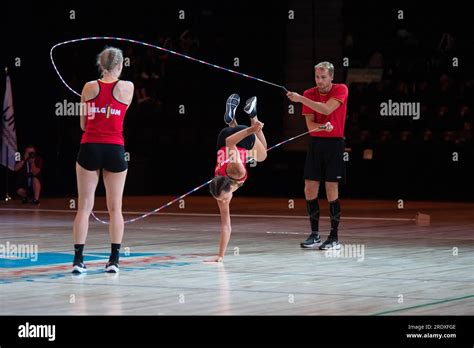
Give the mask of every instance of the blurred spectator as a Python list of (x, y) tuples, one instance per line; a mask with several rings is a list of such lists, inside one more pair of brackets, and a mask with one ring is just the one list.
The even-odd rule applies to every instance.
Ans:
[(185, 30), (180, 36), (180, 49), (183, 54), (189, 55), (193, 56), (196, 53), (200, 46), (200, 43), (198, 37), (190, 30)]
[(447, 54), (451, 53), (455, 50), (456, 46), (454, 37), (449, 33), (448, 32), (444, 32), (441, 34), (441, 38), (438, 45), (437, 50), (442, 53)]
[(23, 159), (15, 164), (15, 170), (17, 173), (17, 193), (21, 198), (24, 204), (28, 203), (28, 197), (34, 196), (33, 197), (32, 203), (37, 205), (40, 203), (41, 183), (41, 174), (43, 167), (43, 162), (42, 158), (38, 156), (35, 147), (30, 145), (25, 148)]
[(381, 52), (377, 51), (375, 51), (372, 55), (369, 60), (368, 67), (371, 68), (384, 68), (384, 58)]
[(428, 129), (424, 131), (423, 136), (423, 141), (429, 143), (427, 142), (432, 142), (433, 140), (433, 132), (429, 129)]

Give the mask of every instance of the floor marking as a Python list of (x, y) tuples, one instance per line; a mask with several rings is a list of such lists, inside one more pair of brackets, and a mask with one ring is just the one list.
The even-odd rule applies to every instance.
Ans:
[(432, 302), (424, 304), (412, 306), (394, 310), (390, 310), (373, 314), (375, 316), (376, 316), (403, 311), (404, 311), (417, 308), (421, 308), (437, 304), (440, 304), (450, 302), (457, 301), (469, 298), (474, 298), (474, 293), (473, 295), (469, 295), (461, 297), (454, 298), (433, 302)]
[[(231, 214), (231, 217), (252, 218), (270, 218), (299, 219), (307, 219), (309, 216), (277, 215), (253, 214)], [(9, 208), (1, 208), (0, 211), (34, 212), (43, 212), (66, 213), (76, 213), (76, 210), (44, 209), (31, 209)], [(341, 217), (341, 220), (368, 220), (391, 221), (416, 221), (416, 218), (394, 218), (372, 217)], [(154, 215), (159, 216), (159, 215), (172, 216), (183, 216), (206, 217), (220, 217), (220, 214), (192, 213), (166, 213), (160, 212)], [(142, 215), (146, 212), (127, 211), (123, 211), (123, 215)], [(108, 214), (108, 211), (95, 211), (95, 213), (102, 214)], [(324, 219), (329, 219), (329, 216), (320, 216)]]

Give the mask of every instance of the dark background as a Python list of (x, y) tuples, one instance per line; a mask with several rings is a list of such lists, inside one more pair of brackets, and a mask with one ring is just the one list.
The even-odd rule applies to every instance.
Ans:
[[(379, 52), (383, 57), (383, 81), (370, 84), (352, 84), (350, 88), (346, 129), (347, 146), (351, 148), (351, 159), (347, 164), (347, 183), (340, 189), (342, 198), (373, 198), (453, 200), (472, 200), (474, 196), (473, 173), (472, 119), (474, 78), (472, 65), (474, 42), (467, 3), (446, 6), (408, 2), (387, 3), (346, 1), (337, 20), (343, 23), (343, 32), (333, 33), (354, 68), (378, 65), (373, 53)], [(19, 149), (32, 142), (45, 161), (43, 197), (74, 197), (76, 193), (74, 166), (81, 134), (77, 117), (55, 117), (55, 104), (64, 100), (75, 102), (80, 100), (63, 85), (54, 71), (49, 56), (50, 47), (59, 42), (89, 36), (113, 36), (130, 38), (173, 49), (201, 59), (282, 85), (290, 78), (285, 59), (288, 42), (297, 39), (287, 34), (288, 12), (296, 1), (174, 1), (117, 3), (88, 1), (54, 1), (35, 3), (17, 1), (8, 3), (3, 19), (1, 64), (10, 68)], [(59, 47), (55, 52), (55, 61), (63, 77), (74, 90), (80, 92), (84, 83), (98, 77), (95, 56), (107, 45), (120, 47), (133, 64), (125, 68), (121, 78), (134, 81), (137, 92), (148, 96), (143, 101), (136, 95), (125, 119), (124, 130), (126, 149), (131, 155), (125, 195), (181, 194), (212, 177), (215, 161), (215, 143), (218, 132), (224, 125), (222, 120), (227, 96), (235, 92), (241, 95), (242, 103), (250, 96), (257, 95), (259, 115), (264, 123), (269, 146), (283, 140), (288, 101), (280, 89), (141, 46), (115, 41), (88, 41)], [(290, 151), (283, 146), (271, 152), (266, 162), (250, 169), (250, 179), (238, 194), (284, 197), (303, 197), (304, 151)], [(414, 121), (409, 118), (380, 118), (379, 103), (388, 100), (422, 102), (421, 120)], [(327, 59), (334, 63), (338, 78), (335, 82), (345, 82), (347, 71), (341, 61), (319, 56), (314, 47), (308, 47), (308, 57), (314, 57), (314, 63)], [(186, 48), (179, 36), (188, 29), (200, 43)], [(374, 149), (374, 158), (369, 161), (362, 159), (362, 151), (367, 148)], [(317, 16), (308, 15), (305, 20), (313, 21), (314, 35), (319, 30)], [(395, 14), (398, 8), (404, 9), (406, 20), (397, 22)], [(0, 178), (0, 193), (4, 193), (5, 171), (2, 167)], [(459, 57), (460, 67), (452, 68), (452, 56)], [(5, 75), (1, 74), (0, 91), (3, 100)], [(248, 123), (241, 107), (238, 119), (243, 124)], [(177, 113), (180, 103), (187, 107), (184, 116)], [(178, 20), (178, 10), (185, 10), (186, 20)], [(14, 57), (21, 57), (21, 68), (14, 66)], [(240, 57), (240, 67), (233, 67), (233, 57)], [(459, 152), (459, 162), (452, 162), (453, 151)], [(69, 19), (70, 9), (75, 10), (76, 20)], [(326, 1), (305, 1), (315, 6)], [(315, 86), (310, 77), (305, 88)], [(296, 105), (296, 114), (301, 113), (301, 105)], [(11, 175), (10, 192), (14, 189)], [(207, 194), (205, 189), (195, 194)]]

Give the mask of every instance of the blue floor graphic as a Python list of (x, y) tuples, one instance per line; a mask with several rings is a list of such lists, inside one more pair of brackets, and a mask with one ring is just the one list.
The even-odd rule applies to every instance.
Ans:
[[(0, 268), (17, 268), (30, 267), (54, 265), (68, 263), (72, 263), (73, 253), (45, 252), (36, 254), (37, 260), (33, 260), (31, 257), (25, 258), (4, 258), (0, 257)], [(110, 253), (84, 253), (84, 262), (103, 260), (108, 259)], [(166, 256), (169, 254), (163, 253), (131, 253), (127, 255), (121, 253), (120, 256), (123, 259), (134, 257), (162, 256)]]
[[(33, 282), (43, 280), (51, 280), (69, 277), (77, 277), (71, 274), (71, 269), (48, 272), (45, 273), (44, 267), (36, 267), (39, 266), (56, 266), (64, 269), (64, 264), (72, 264), (72, 253), (50, 252), (43, 253), (38, 253), (36, 262), (29, 259), (18, 259), (0, 258), (0, 268), (7, 269), (20, 273), (4, 277), (0, 277), (0, 284), (4, 284), (21, 281)], [(135, 271), (158, 270), (191, 265), (194, 262), (186, 262), (176, 261), (174, 258), (169, 260), (163, 260), (162, 257), (172, 256), (166, 253), (130, 253), (129, 255), (121, 254), (121, 260), (137, 260), (138, 265), (134, 267), (129, 264), (124, 265), (120, 267), (120, 273)], [(109, 256), (109, 253), (89, 253), (84, 255), (84, 262), (100, 261), (104, 261), (103, 265), (91, 265), (88, 269), (87, 274), (81, 275), (79, 277), (97, 275), (105, 273), (104, 267), (105, 263)], [(144, 264), (142, 258), (149, 258)]]

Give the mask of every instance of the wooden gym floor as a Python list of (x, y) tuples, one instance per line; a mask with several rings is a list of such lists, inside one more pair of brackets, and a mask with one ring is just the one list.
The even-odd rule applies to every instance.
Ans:
[[(219, 234), (219, 221), (217, 206), (211, 197), (194, 196), (167, 208), (163, 212), (126, 226), (122, 250), (120, 274), (112, 275), (102, 271), (110, 250), (107, 227), (92, 219), (85, 251), (88, 274), (77, 276), (70, 274), (72, 257), (72, 223), (75, 212), (69, 208), (69, 199), (46, 199), (37, 207), (11, 202), (0, 204), (0, 258), (0, 312), (4, 315), (474, 315), (474, 203), (405, 202), (404, 209), (398, 209), (396, 201), (341, 200), (343, 214), (339, 235), (344, 247), (338, 254), (315, 250), (302, 250), (299, 245), (309, 234), (304, 199), (295, 200), (294, 207), (290, 209), (288, 200), (280, 199), (235, 197), (231, 205), (233, 231), (225, 262), (221, 264), (203, 264), (202, 259), (216, 253)], [(156, 208), (174, 197), (124, 197), (125, 220)], [(329, 229), (327, 201), (320, 200), (322, 215), (320, 226), (322, 238), (326, 239)], [(25, 247), (30, 245), (38, 247), (38, 254), (12, 255), (12, 247)], [(417, 211), (431, 216), (431, 226), (417, 226), (414, 219)], [(96, 212), (105, 210), (104, 198), (96, 198)]]

